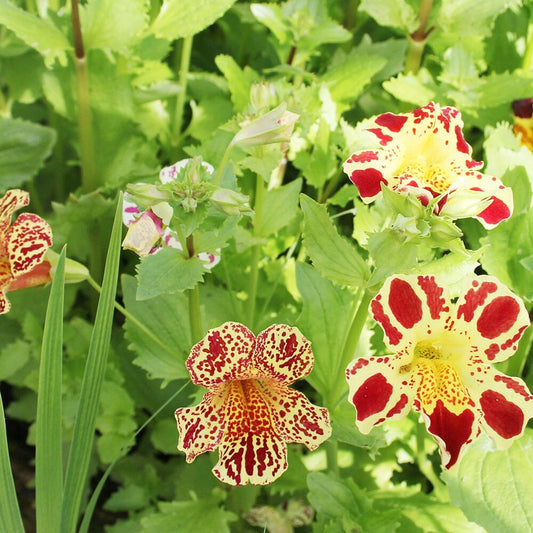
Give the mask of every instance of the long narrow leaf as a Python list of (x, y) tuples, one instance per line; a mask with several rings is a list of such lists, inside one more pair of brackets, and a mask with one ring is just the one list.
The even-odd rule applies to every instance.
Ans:
[(78, 520), (81, 502), (87, 479), (89, 463), (93, 445), (96, 419), (100, 395), (106, 368), (109, 349), (119, 264), (122, 221), (122, 198), (120, 195), (116, 212), (109, 246), (101, 292), (94, 326), (91, 338), (74, 431), (73, 438), (68, 460), (65, 483), (61, 531), (65, 533), (74, 532)]
[(15, 533), (24, 533), (24, 529), (17, 498), (11, 467), (7, 440), (4, 409), (2, 400), (0, 395), (0, 523), (3, 531)]
[(64, 290), (64, 269), (66, 252), (64, 247), (58, 261), (50, 293), (42, 342), (37, 405), (36, 432), (36, 519), (38, 533), (54, 533), (59, 531), (61, 519), (63, 473), (62, 450), (62, 411), (61, 406)]

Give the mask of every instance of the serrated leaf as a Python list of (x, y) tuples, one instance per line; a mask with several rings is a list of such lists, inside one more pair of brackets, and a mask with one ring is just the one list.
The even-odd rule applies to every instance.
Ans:
[(416, 75), (411, 73), (405, 74), (400, 74), (396, 77), (383, 82), (384, 89), (398, 99), (402, 101), (421, 106), (427, 105), (429, 101), (434, 100), (438, 101), (440, 96), (439, 88), (436, 84), (431, 75), (426, 69), (421, 68)]
[(33, 177), (41, 167), (45, 159), (50, 155), (57, 138), (55, 130), (41, 125), (16, 119), (10, 119), (2, 118), (0, 122), (0, 191), (19, 186)]
[(289, 224), (298, 213), (298, 196), (300, 192), (302, 184), (302, 179), (297, 179), (283, 186), (265, 192), (262, 216), (256, 229), (258, 236), (267, 237), (275, 234), (282, 228)]
[(404, 0), (381, 0), (377, 2), (373, 0), (363, 0), (360, 5), (360, 9), (368, 13), (380, 25), (393, 27), (401, 30), (407, 35), (413, 33), (418, 27), (419, 23), (417, 14), (408, 2)]
[(359, 254), (356, 248), (338, 234), (337, 230), (329, 217), (325, 206), (317, 203), (310, 198), (302, 194), (300, 198), (301, 206), (304, 213), (304, 246), (314, 265), (325, 277), (336, 283), (348, 286), (359, 287), (365, 284), (369, 276), (368, 266)]
[(16, 34), (20, 39), (43, 55), (46, 64), (50, 68), (57, 57), (62, 64), (66, 63), (66, 52), (72, 48), (66, 36), (48, 20), (44, 20), (13, 5), (5, 0), (0, 0), (0, 24), (4, 25)]
[(149, 29), (149, 33), (154, 33), (156, 36), (170, 40), (191, 36), (198, 33), (212, 24), (219, 18), (234, 4), (236, 0), (164, 0), (159, 13)]
[(533, 491), (531, 491), (531, 481), (533, 477), (533, 463), (532, 459), (533, 441), (533, 431), (527, 428), (525, 434), (506, 451), (493, 451), (490, 439), (483, 434), (466, 451), (458, 467), (443, 473), (443, 477), (450, 491), (452, 503), (459, 506), (468, 518), (484, 527), (488, 533), (521, 532), (533, 530)]
[(250, 91), (252, 83), (259, 81), (260, 77), (255, 71), (248, 67), (242, 69), (231, 56), (222, 54), (216, 56), (215, 61), (217, 67), (224, 75), (228, 83), (228, 86), (231, 93), (231, 99), (237, 112), (241, 112), (248, 106), (250, 98)]
[(186, 298), (180, 294), (164, 294), (143, 302), (138, 302), (135, 297), (137, 286), (136, 280), (129, 276), (122, 276), (122, 287), (125, 305), (128, 312), (147, 329), (140, 328), (138, 324), (130, 319), (126, 319), (125, 327), (126, 335), (132, 349), (138, 354), (134, 363), (145, 370), (151, 378), (157, 378), (169, 381), (188, 377), (188, 373), (185, 367), (185, 360), (192, 344), (190, 337), (188, 314), (188, 306)]

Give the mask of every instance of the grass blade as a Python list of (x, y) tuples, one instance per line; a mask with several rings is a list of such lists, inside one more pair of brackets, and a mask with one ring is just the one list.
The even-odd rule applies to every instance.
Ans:
[(42, 341), (37, 404), (36, 433), (36, 518), (38, 533), (54, 533), (59, 531), (61, 517), (63, 474), (62, 449), (62, 413), (61, 402), (62, 380), (63, 329), (64, 287), (64, 269), (66, 252), (64, 247), (59, 257), (50, 293)]
[(80, 399), (66, 473), (61, 529), (62, 533), (73, 533), (76, 529), (82, 497), (86, 484), (90, 459), (94, 440), (95, 424), (101, 390), (106, 368), (110, 342), (119, 264), (122, 223), (122, 196), (120, 196), (118, 202), (109, 246), (101, 292), (81, 389)]
[(11, 467), (6, 432), (5, 417), (2, 400), (0, 395), (0, 522), (5, 531), (12, 533), (24, 533), (24, 528), (17, 499), (15, 487)]

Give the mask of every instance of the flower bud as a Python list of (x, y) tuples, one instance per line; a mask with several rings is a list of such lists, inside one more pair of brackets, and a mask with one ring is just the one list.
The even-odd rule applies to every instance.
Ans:
[(128, 227), (127, 233), (122, 243), (122, 247), (133, 251), (142, 257), (148, 255), (151, 251), (156, 243), (161, 239), (163, 232), (161, 225), (161, 219), (154, 214), (150, 209), (142, 213), (140, 217)]
[(212, 205), (224, 213), (231, 216), (242, 215), (251, 215), (253, 212), (249, 205), (249, 197), (238, 192), (229, 189), (217, 188), (211, 196), (210, 201)]

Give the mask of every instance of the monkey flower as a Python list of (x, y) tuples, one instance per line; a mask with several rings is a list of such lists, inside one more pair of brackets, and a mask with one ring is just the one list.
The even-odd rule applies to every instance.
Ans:
[(221, 326), (208, 331), (207, 335), (193, 347), (186, 364), (193, 382), (208, 389), (199, 405), (189, 408), (178, 408), (175, 413), (179, 434), (178, 449), (185, 452), (187, 462), (192, 462), (199, 454), (219, 448), (219, 459), (213, 470), (216, 477), (230, 485), (245, 485), (249, 482), (256, 485), (270, 484), (287, 469), (287, 442), (303, 443), (311, 450), (315, 449), (331, 435), (328, 411), (310, 403), (304, 394), (288, 387), (292, 382), (309, 374), (314, 362), (310, 344), (297, 328), (284, 325), (272, 325), (256, 337), (249, 329), (239, 323), (227, 322)]
[(523, 433), (526, 424), (533, 415), (533, 397), (521, 379), (508, 377), (490, 365), (508, 359), (516, 350), (518, 341), (529, 324), (529, 318), (523, 302), (493, 276), (479, 276), (471, 280), (455, 304), (434, 276), (401, 275), (389, 277), (371, 304), (371, 312), (384, 331), (385, 342), (393, 355), (355, 359), (345, 371), (349, 386), (349, 399), (356, 409), (356, 425), (365, 435), (375, 426), (387, 421), (405, 417), (410, 409), (421, 413), (428, 431), (437, 441), (444, 466), (448, 469), (457, 462), (464, 447), (484, 430), (500, 449), (506, 448)]
[(442, 107), (430, 101), (426, 106), (404, 114), (385, 113), (376, 117), (367, 129), (377, 137), (381, 148), (356, 152), (350, 156), (344, 164), (343, 168), (357, 188), (363, 201), (369, 204), (381, 194), (381, 187), (385, 186), (395, 191), (414, 194), (425, 206), (434, 198), (438, 198), (434, 212), (454, 218), (476, 217), (488, 230), (511, 216), (513, 208), (512, 190), (504, 186), (499, 179), (479, 172), (484, 163), (471, 159), (472, 148), (464, 139), (462, 131), (463, 123), (460, 112), (452, 107)]

